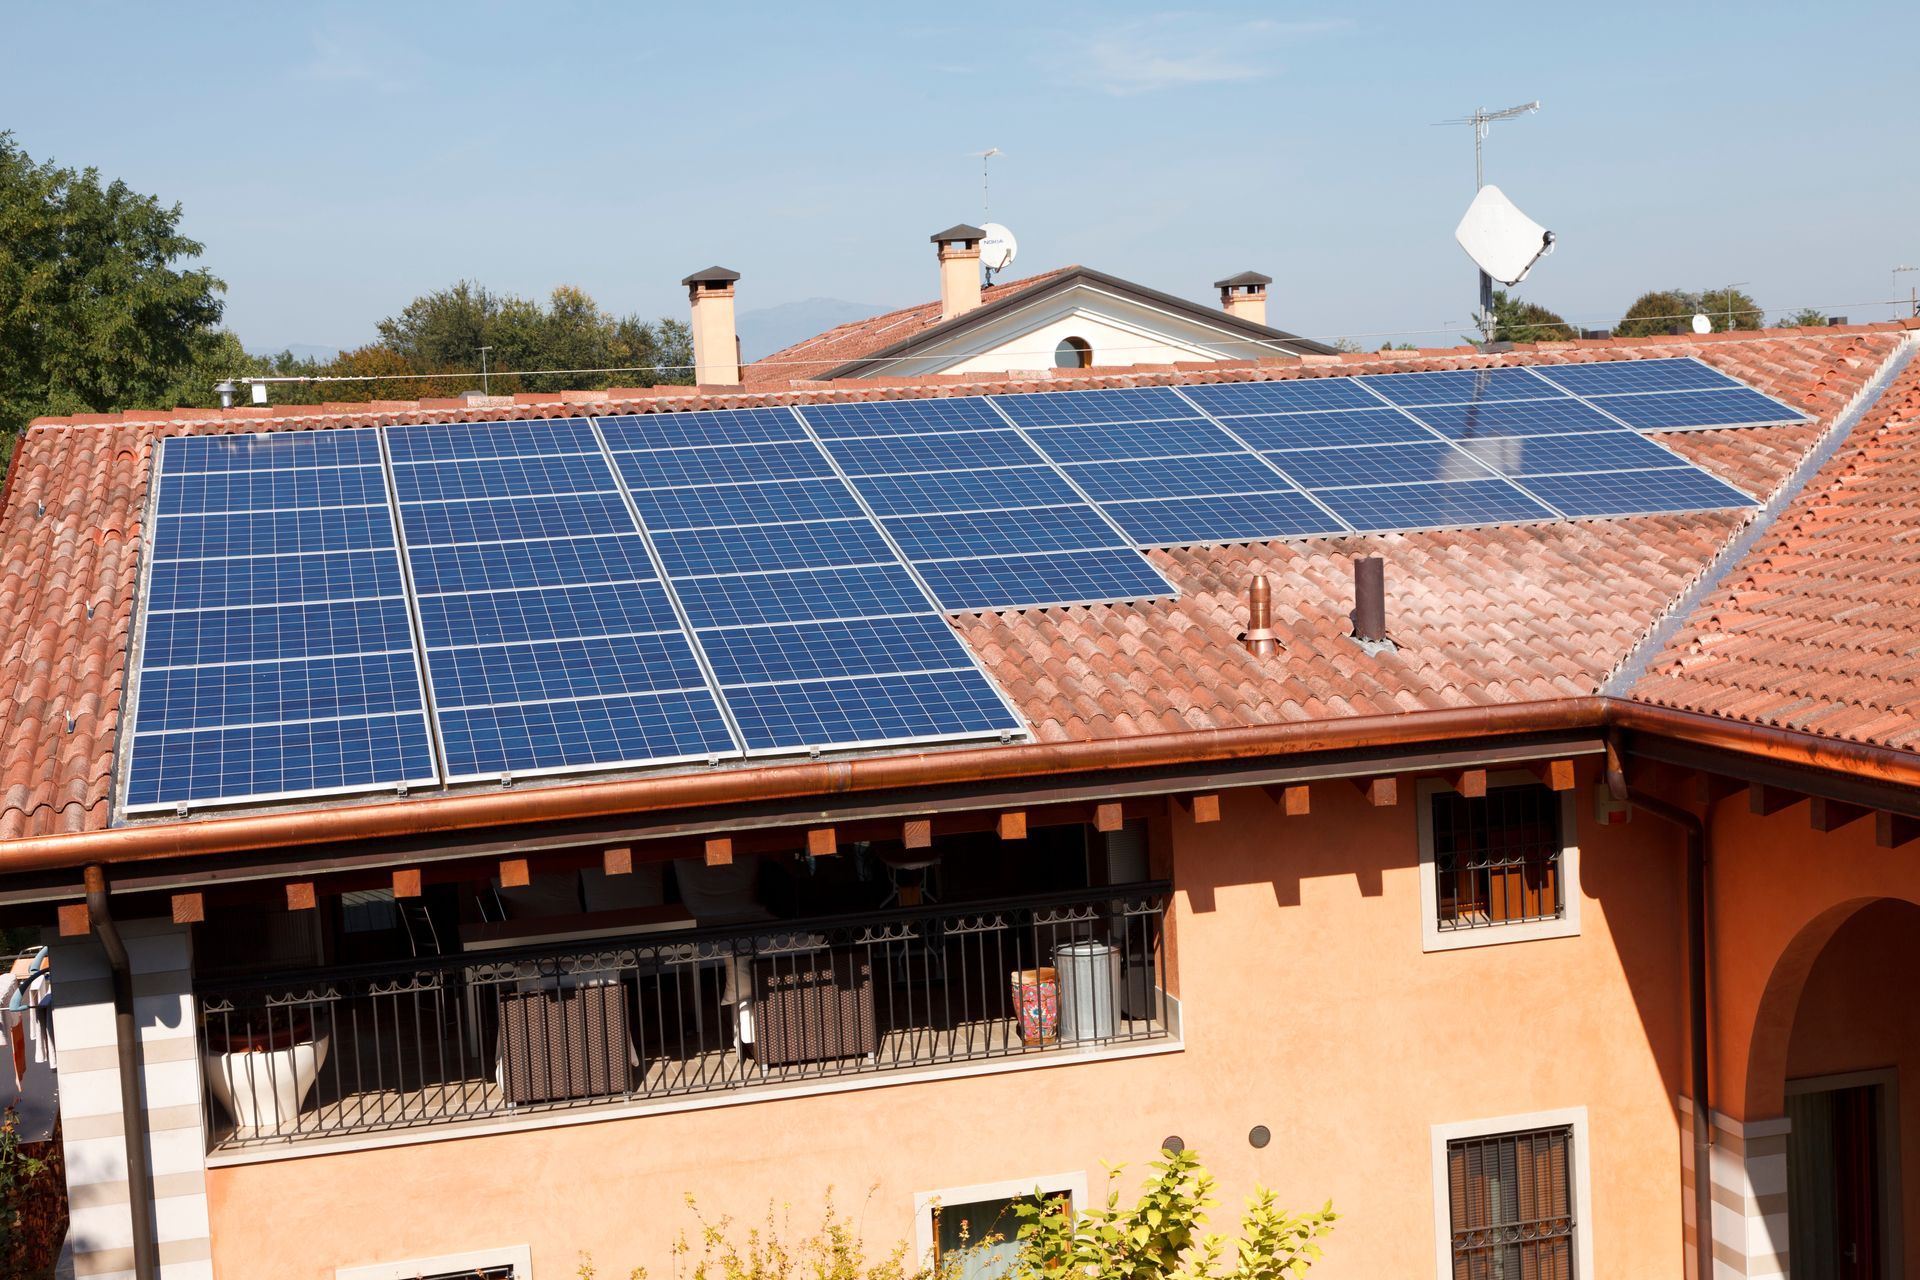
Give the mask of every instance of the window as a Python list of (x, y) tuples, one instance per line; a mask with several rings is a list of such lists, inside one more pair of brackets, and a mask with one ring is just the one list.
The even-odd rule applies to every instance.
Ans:
[(528, 1246), (512, 1246), (402, 1262), (336, 1269), (335, 1280), (532, 1280), (531, 1254)]
[(1009, 1275), (1018, 1250), (1019, 1205), (1063, 1197), (1071, 1208), (1085, 1203), (1085, 1175), (1073, 1172), (921, 1193), (915, 1197), (919, 1256), (925, 1265), (956, 1264), (957, 1280), (1001, 1280)]
[(1091, 346), (1085, 339), (1070, 335), (1058, 344), (1055, 354), (1055, 367), (1063, 369), (1090, 368), (1093, 363)]
[(1459, 1125), (1434, 1127), (1438, 1275), (1443, 1280), (1584, 1280), (1592, 1275), (1589, 1243), (1585, 1108)]
[(1438, 783), (1423, 784), (1420, 795), (1423, 911), (1427, 950), (1578, 934), (1577, 850), (1568, 838), (1574, 827), (1573, 792), (1555, 792), (1521, 774), (1518, 781), (1495, 781), (1482, 797), (1466, 797)]

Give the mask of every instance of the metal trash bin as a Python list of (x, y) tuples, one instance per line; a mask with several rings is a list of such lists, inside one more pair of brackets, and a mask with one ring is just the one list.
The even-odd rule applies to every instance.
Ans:
[(1120, 986), (1120, 957), (1116, 948), (1100, 941), (1082, 941), (1056, 946), (1054, 956), (1060, 984), (1060, 1039), (1062, 1043), (1085, 1043), (1111, 1039), (1116, 1035)]

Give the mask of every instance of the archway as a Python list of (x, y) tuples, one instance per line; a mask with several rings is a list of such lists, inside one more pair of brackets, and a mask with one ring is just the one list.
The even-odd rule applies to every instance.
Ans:
[(1911, 996), (1920, 990), (1920, 905), (1897, 898), (1860, 898), (1834, 905), (1809, 921), (1783, 950), (1770, 976), (1756, 1019), (1744, 1100), (1749, 1121), (1745, 1157), (1750, 1188), (1748, 1254), (1765, 1249), (1788, 1261), (1796, 1280), (1885, 1280), (1903, 1274), (1920, 1276), (1920, 1009)]

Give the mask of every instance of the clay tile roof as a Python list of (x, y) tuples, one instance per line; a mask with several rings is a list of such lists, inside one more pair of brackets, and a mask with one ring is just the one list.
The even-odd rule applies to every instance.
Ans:
[[(1178, 600), (962, 615), (954, 623), (1042, 739), (1092, 738), (1595, 694), (1747, 519), (1729, 512), (1156, 551), (1150, 556), (1181, 588)], [(1489, 357), (1465, 349), (1057, 374), (1034, 378), (953, 378), (776, 392), (622, 389), (475, 406), (446, 401), (85, 415), (37, 421), (23, 436), (0, 498), (0, 710), (10, 729), (0, 753), (0, 839), (106, 827), (151, 458), (162, 435), (627, 413), (1086, 387), (1154, 385), (1693, 354), (1818, 416), (1816, 427), (1669, 434), (1662, 439), (1756, 496), (1770, 495), (1904, 343), (1899, 325), (1666, 340), (1543, 344)], [(1916, 361), (1663, 654), (1635, 696), (1920, 749), (1915, 682), (1920, 680), (1920, 544), (1910, 514), (1920, 503), (1920, 361)], [(1370, 657), (1349, 639), (1352, 556), (1385, 556), (1392, 652)], [(1254, 572), (1272, 575), (1279, 656), (1256, 661), (1233, 640), (1245, 623), (1245, 590)]]
[[(1776, 520), (1690, 613), (1630, 691), (1635, 700), (1900, 749), (1920, 750), (1920, 461), (1920, 360), (1913, 360), (1887, 388)], [(1712, 450), (1719, 461), (1738, 468), (1729, 445)]]

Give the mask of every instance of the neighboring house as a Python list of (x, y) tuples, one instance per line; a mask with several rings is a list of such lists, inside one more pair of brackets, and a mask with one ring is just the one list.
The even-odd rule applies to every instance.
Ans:
[[(0, 673), (13, 731), (0, 766), (0, 923), (45, 927), (60, 976), (55, 1017), (78, 1274), (330, 1278), (572, 1275), (583, 1250), (604, 1270), (668, 1272), (691, 1192), (707, 1214), (755, 1224), (773, 1203), (801, 1230), (830, 1185), (871, 1243), (943, 1248), (1036, 1189), (1097, 1203), (1103, 1161), (1136, 1178), (1165, 1142), (1196, 1148), (1231, 1195), (1260, 1180), (1287, 1204), (1342, 1212), (1316, 1277), (1678, 1277), (1822, 1274), (1920, 1271), (1920, 680), (1918, 323), (1466, 352), (1226, 363), (1208, 369), (1058, 377), (1044, 400), (1010, 380), (706, 394), (676, 389), (47, 419), (25, 432), (0, 505)], [(1108, 536), (1195, 516), (1385, 527), (1404, 509), (1456, 527), (1240, 540)], [(1750, 392), (1671, 389), (1714, 376), (1687, 355), (1808, 415), (1798, 424), (1670, 431)], [(1111, 603), (939, 608), (1070, 570)], [(1272, 490), (1206, 507), (1162, 496), (1226, 468)], [(1649, 384), (1596, 410), (1550, 389), (1622, 372)], [(145, 1107), (121, 1111), (123, 1057), (141, 1074)], [(1355, 379), (1414, 370), (1468, 371), (1407, 384)], [(731, 710), (724, 734), (702, 716), (713, 687)], [(488, 756), (511, 739), (532, 768)], [(954, 561), (957, 538), (1000, 540)], [(1074, 529), (1108, 543), (1060, 552)]]
[(980, 264), (981, 229), (962, 224), (931, 236), (939, 254), (941, 297), (930, 302), (842, 324), (741, 367), (736, 380), (723, 353), (736, 351), (731, 293), (739, 274), (719, 267), (686, 278), (693, 306), (698, 378), (704, 384), (742, 383), (765, 390), (794, 383), (862, 379), (913, 380), (939, 375), (979, 375), (1253, 359), (1331, 353), (1330, 347), (1266, 325), (1268, 276), (1249, 271), (1214, 283), (1222, 306), (1211, 308), (1085, 267), (1073, 266), (983, 287)]

